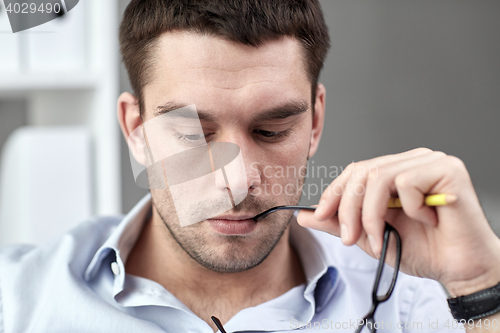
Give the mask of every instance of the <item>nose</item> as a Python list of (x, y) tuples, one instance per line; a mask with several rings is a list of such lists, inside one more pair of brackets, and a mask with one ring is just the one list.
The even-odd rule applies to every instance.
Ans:
[[(246, 147), (239, 142), (238, 144), (228, 141), (218, 143), (229, 143), (229, 147), (236, 147), (237, 151), (231, 159), (232, 160), (217, 171), (216, 182), (216, 186), (221, 190), (229, 189), (235, 197), (245, 196), (261, 186), (261, 174), (255, 154), (255, 150), (247, 146)], [(212, 143), (210, 145), (214, 148), (217, 143)], [(225, 152), (226, 158), (229, 153)]]
[(247, 186), (249, 192), (254, 190), (260, 187), (261, 183), (261, 173), (259, 167), (259, 162), (255, 161), (248, 161), (251, 162), (246, 164)]

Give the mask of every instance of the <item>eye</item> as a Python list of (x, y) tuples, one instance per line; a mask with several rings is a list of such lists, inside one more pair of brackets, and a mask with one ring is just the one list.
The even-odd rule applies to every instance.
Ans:
[(275, 137), (273, 136), (279, 135), (279, 132), (274, 132), (262, 130), (256, 130), (256, 132), (265, 137), (268, 138)]
[(195, 135), (183, 135), (183, 139), (184, 138), (191, 141), (195, 141), (200, 140), (204, 138), (204, 135), (202, 134), (199, 134)]
[(253, 131), (256, 133), (260, 136), (267, 141), (277, 141), (277, 140), (282, 138), (288, 136), (291, 130), (287, 129), (288, 130), (278, 132), (274, 131), (269, 131), (257, 129)]
[(198, 134), (185, 134), (177, 132), (177, 133), (174, 134), (175, 137), (180, 140), (189, 143), (194, 144), (198, 143), (203, 142), (205, 141), (205, 137), (204, 133)]

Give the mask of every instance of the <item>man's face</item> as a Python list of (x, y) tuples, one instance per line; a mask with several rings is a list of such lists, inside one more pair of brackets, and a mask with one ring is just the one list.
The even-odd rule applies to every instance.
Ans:
[(205, 221), (184, 227), (180, 226), (169, 190), (151, 190), (154, 207), (180, 246), (201, 265), (218, 272), (238, 272), (254, 267), (264, 260), (281, 238), (289, 223), (291, 212), (278, 212), (259, 222), (253, 222), (250, 218), (271, 207), (298, 203), (300, 197), (311, 140), (313, 121), (311, 101), (311, 83), (307, 76), (301, 46), (294, 38), (287, 38), (267, 43), (257, 48), (236, 43), (215, 37), (183, 32), (165, 34), (161, 36), (153, 60), (153, 80), (144, 89), (144, 122), (159, 115), (162, 109), (195, 104), (207, 142), (230, 142), (238, 145), (242, 152), (247, 175), (248, 195), (245, 200), (219, 218)]

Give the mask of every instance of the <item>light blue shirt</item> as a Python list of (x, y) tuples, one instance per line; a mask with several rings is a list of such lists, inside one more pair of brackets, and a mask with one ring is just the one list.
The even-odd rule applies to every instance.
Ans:
[[(0, 332), (10, 333), (29, 332), (188, 332), (212, 333), (210, 326), (198, 317), (193, 312), (161, 285), (153, 281), (125, 273), (124, 264), (151, 212), (151, 199), (148, 194), (125, 218), (113, 217), (99, 218), (86, 222), (55, 240), (41, 246), (9, 246), (0, 250)], [(367, 313), (371, 305), (371, 294), (377, 262), (355, 246), (346, 248), (337, 237), (300, 227), (294, 219), (291, 228), (291, 243), (299, 255), (307, 281), (276, 298), (256, 306), (241, 310), (224, 325), (227, 332), (253, 331), (290, 332), (302, 327), (301, 332), (354, 332), (356, 321)], [(445, 292), (437, 282), (409, 276), (401, 273), (391, 298), (379, 306), (375, 317), (380, 329), (389, 332), (435, 332), (464, 331), (450, 329), (455, 326), (447, 306)], [(388, 285), (388, 278), (381, 283)]]

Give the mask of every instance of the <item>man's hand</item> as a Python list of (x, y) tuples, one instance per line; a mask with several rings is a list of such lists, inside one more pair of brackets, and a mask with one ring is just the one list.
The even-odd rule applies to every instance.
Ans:
[[(343, 173), (332, 182), (321, 198), (318, 208), (314, 213), (301, 211), (298, 217), (298, 223), (302, 226), (324, 231), (342, 238), (343, 243), (347, 245), (356, 244), (371, 256), (379, 258), (382, 246), (385, 220), (397, 229), (402, 239), (402, 250), (401, 271), (411, 275), (429, 278), (439, 281), (445, 286), (452, 296), (466, 295), (496, 285), (500, 280), (500, 241), (492, 231), (481, 208), (466, 167), (460, 159), (427, 149), (420, 148), (399, 154), (385, 156), (349, 165)], [(458, 201), (447, 206), (429, 207), (423, 204), (425, 196), (438, 193), (452, 194), (458, 196)], [(400, 197), (403, 209), (387, 209), (388, 197)], [(388, 263), (393, 265), (395, 257), (395, 243), (392, 238), (388, 254)]]

